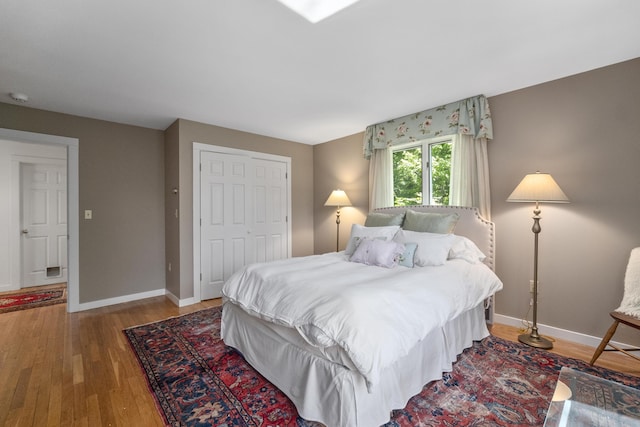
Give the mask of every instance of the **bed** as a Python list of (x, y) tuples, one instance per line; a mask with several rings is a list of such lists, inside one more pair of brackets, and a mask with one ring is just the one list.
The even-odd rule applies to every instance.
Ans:
[[(391, 410), (401, 408), (430, 381), (440, 379), (443, 372), (450, 371), (458, 355), (475, 341), (488, 337), (486, 322), (487, 303), (503, 285), (494, 273), (494, 224), (480, 217), (476, 207), (411, 206), (411, 212), (399, 207), (378, 209), (371, 216), (438, 215), (456, 218), (454, 233), (420, 233), (400, 229), (394, 232), (393, 226), (369, 227), (354, 226), (346, 251), (245, 266), (227, 281), (223, 289), (223, 311), (221, 335), (226, 344), (237, 349), (254, 368), (286, 394), (296, 406), (301, 417), (332, 427), (378, 426), (390, 420)], [(415, 249), (416, 265), (381, 266), (365, 262), (353, 262), (365, 245), (391, 247), (394, 240), (402, 244), (402, 250)], [(469, 245), (476, 253), (481, 252), (478, 262), (466, 258), (468, 250), (453, 251)], [(446, 260), (440, 264), (441, 253), (443, 245), (447, 247)], [(396, 258), (405, 263), (406, 252)], [(386, 233), (392, 235), (391, 239), (379, 236)]]

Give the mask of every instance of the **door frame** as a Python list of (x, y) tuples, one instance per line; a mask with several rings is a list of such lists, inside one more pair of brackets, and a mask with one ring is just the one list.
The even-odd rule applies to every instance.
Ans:
[(200, 157), (202, 152), (210, 152), (224, 154), (230, 154), (247, 157), (282, 162), (287, 163), (287, 195), (288, 199), (287, 208), (287, 257), (290, 257), (292, 253), (292, 237), (291, 233), (292, 227), (291, 168), (291, 158), (283, 156), (226, 147), (193, 142), (193, 256), (193, 303), (197, 303), (201, 301), (201, 282), (200, 278), (201, 268), (201, 244), (200, 215), (201, 206), (200, 202), (201, 198), (200, 173)]
[(67, 312), (74, 312), (79, 310), (79, 188), (79, 139), (10, 129), (0, 128), (0, 139), (18, 142), (52, 145), (61, 145), (67, 148), (67, 229), (68, 238), (67, 253), (68, 270), (67, 293)]

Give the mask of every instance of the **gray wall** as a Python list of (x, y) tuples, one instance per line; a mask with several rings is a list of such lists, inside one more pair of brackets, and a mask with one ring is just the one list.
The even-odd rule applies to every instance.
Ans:
[[(489, 143), (493, 219), (497, 225), (497, 271), (506, 288), (496, 296), (497, 313), (522, 318), (528, 310), (528, 281), (532, 278), (533, 262), (532, 205), (504, 202), (525, 174), (539, 170), (551, 173), (571, 200), (569, 205), (542, 204), (539, 276), (540, 288), (539, 323), (601, 337), (611, 322), (607, 312), (617, 308), (622, 297), (624, 271), (631, 247), (640, 246), (640, 166), (640, 58), (578, 75), (490, 98), (490, 104), (494, 120), (495, 139)], [(622, 327), (616, 339), (629, 342), (638, 341)]]
[[(181, 265), (180, 242), (180, 217), (179, 213), (181, 192), (174, 194), (173, 190), (180, 188), (179, 164), (180, 160), (179, 155), (179, 121), (175, 121), (170, 127), (165, 130), (165, 179), (164, 183), (165, 211), (165, 262), (167, 266), (166, 273), (166, 289), (176, 297), (180, 296)], [(176, 212), (178, 212), (178, 216), (176, 219)]]
[[(572, 202), (566, 205), (542, 204), (539, 271), (540, 289), (538, 323), (600, 337), (610, 325), (609, 311), (617, 308), (622, 297), (624, 272), (630, 249), (640, 245), (640, 166), (640, 58), (630, 61), (494, 97), (489, 99), (494, 125), (494, 140), (488, 143), (493, 217), (497, 231), (497, 273), (504, 283), (504, 290), (497, 294), (496, 313), (519, 319), (526, 316), (529, 306), (529, 281), (532, 277), (533, 261), (532, 205), (504, 201), (524, 176), (537, 170), (551, 173)], [(368, 175), (363, 172), (362, 133), (314, 147), (316, 206), (316, 253), (335, 249), (334, 230), (331, 224), (334, 212), (322, 206), (332, 188), (339, 185), (355, 194), (357, 212), (345, 222), (363, 220), (368, 206), (363, 189), (368, 188)], [(621, 326), (615, 339), (638, 344), (637, 335)], [(348, 175), (355, 171), (354, 182)], [(341, 230), (349, 230), (344, 221)]]
[(165, 287), (164, 262), (164, 163), (163, 132), (144, 128), (113, 123), (0, 103), (0, 127), (11, 129), (77, 138), (79, 142), (79, 200), (80, 210), (93, 209), (93, 219), (89, 221), (81, 219), (79, 244), (80, 260), (79, 272), (80, 288), (79, 302), (82, 303), (161, 289)]
[[(80, 210), (93, 209), (92, 221), (80, 220), (80, 303), (89, 302), (166, 288), (179, 299), (193, 297), (192, 202), (192, 141), (292, 157), (292, 251), (295, 256), (312, 255), (314, 238), (313, 211), (313, 147), (301, 144), (179, 119), (165, 131), (154, 130), (0, 103), (0, 127), (19, 130), (79, 138)], [(174, 188), (180, 189), (177, 195), (172, 192)]]
[(362, 155), (363, 132), (322, 144), (315, 145), (313, 153), (314, 163), (314, 221), (316, 230), (314, 242), (314, 250), (316, 254), (336, 251), (336, 208), (323, 206), (332, 191), (339, 188), (345, 191), (353, 206), (341, 208), (340, 239), (340, 250), (344, 250), (350, 234), (351, 225), (355, 223), (363, 224), (369, 207), (368, 180), (369, 161), (364, 159)]

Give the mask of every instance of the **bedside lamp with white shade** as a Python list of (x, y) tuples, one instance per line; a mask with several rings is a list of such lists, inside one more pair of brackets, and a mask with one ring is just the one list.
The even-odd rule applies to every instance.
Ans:
[(327, 206), (337, 207), (336, 216), (336, 252), (339, 251), (339, 238), (340, 216), (340, 211), (341, 207), (350, 206), (352, 205), (347, 195), (343, 190), (338, 189), (333, 191), (328, 198), (324, 205)]

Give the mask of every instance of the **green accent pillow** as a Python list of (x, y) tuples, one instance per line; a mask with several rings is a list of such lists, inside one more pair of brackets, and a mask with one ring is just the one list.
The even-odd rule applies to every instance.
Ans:
[(364, 225), (367, 227), (394, 226), (392, 225), (402, 226), (405, 215), (404, 213), (396, 214), (374, 213), (369, 213), (367, 217)]
[(447, 234), (452, 233), (456, 225), (459, 218), (459, 213), (448, 213), (448, 214), (429, 212), (419, 212), (411, 210), (406, 210), (405, 220), (403, 225), (403, 229), (411, 231)]

